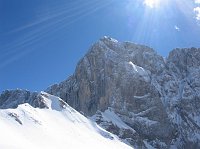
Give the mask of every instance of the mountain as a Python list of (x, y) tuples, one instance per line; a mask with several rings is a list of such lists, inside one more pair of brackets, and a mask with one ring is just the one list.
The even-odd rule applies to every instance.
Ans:
[[(47, 88), (45, 92), (59, 97), (69, 104), (70, 106), (97, 123), (103, 128), (116, 135), (124, 141), (129, 143), (133, 148), (160, 148), (165, 149), (200, 148), (200, 56), (200, 49), (194, 48), (175, 49), (170, 52), (168, 57), (164, 58), (156, 53), (153, 49), (143, 45), (136, 44), (129, 42), (120, 42), (109, 37), (103, 37), (92, 46), (84, 57), (79, 62), (73, 75), (66, 80), (58, 84), (53, 85)], [(15, 90), (13, 91), (6, 91), (1, 94), (0, 99), (0, 108), (14, 108), (23, 103), (28, 103), (34, 107), (45, 107), (45, 104), (37, 93), (31, 93), (28, 91)]]
[(43, 149), (47, 148), (52, 149), (58, 148), (61, 149), (72, 148), (76, 149), (81, 148), (108, 148), (106, 149), (114, 148), (119, 149), (123, 148), (125, 149), (132, 148), (127, 145), (121, 142), (117, 137), (106, 131), (100, 127), (95, 123), (88, 119), (72, 108), (61, 99), (57, 97), (48, 94), (43, 92), (37, 94), (43, 101), (45, 108), (34, 108), (27, 103), (19, 105), (16, 109), (6, 109), (0, 110), (0, 130), (1, 132), (0, 139), (1, 137), (0, 146), (1, 149)]

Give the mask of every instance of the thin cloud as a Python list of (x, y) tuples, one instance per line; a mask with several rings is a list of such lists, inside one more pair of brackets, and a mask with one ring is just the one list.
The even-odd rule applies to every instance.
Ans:
[(180, 28), (176, 25), (174, 26), (175, 30), (180, 31)]
[(195, 9), (194, 7), (194, 11), (196, 15), (196, 18), (195, 16), (196, 20), (200, 21), (200, 7), (196, 7)]
[(196, 4), (200, 4), (200, 0), (195, 0), (195, 2)]

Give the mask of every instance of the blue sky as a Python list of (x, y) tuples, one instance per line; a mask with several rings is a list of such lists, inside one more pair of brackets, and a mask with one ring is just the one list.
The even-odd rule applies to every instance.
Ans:
[(165, 57), (173, 48), (180, 47), (200, 47), (200, 0), (58, 0), (0, 0), (0, 86), (0, 90), (21, 88), (36, 91), (42, 90), (53, 84), (64, 80), (73, 73), (77, 63), (84, 55), (92, 44), (100, 38), (105, 35), (112, 37), (120, 41), (130, 41), (147, 45), (154, 48), (160, 54)]

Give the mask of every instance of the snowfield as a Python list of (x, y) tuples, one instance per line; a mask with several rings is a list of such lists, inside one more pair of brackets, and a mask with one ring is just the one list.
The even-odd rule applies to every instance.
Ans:
[(59, 98), (48, 94), (42, 91), (41, 94), (46, 103), (47, 109), (34, 108), (28, 104), (19, 105), (17, 109), (8, 109), (0, 110), (0, 149), (87, 149), (93, 148), (98, 149), (130, 149), (131, 147), (122, 142), (114, 135), (106, 131), (93, 122), (82, 115), (69, 106)]

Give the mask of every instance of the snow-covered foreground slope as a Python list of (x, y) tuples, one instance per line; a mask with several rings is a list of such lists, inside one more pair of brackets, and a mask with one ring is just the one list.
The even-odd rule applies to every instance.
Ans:
[(41, 91), (41, 96), (47, 108), (45, 109), (34, 108), (28, 104), (19, 105), (17, 109), (8, 109), (0, 110), (0, 149), (48, 149), (64, 149), (69, 148), (74, 149), (87, 148), (99, 148), (104, 149), (108, 148), (121, 149), (125, 149), (132, 148), (122, 142), (115, 136), (104, 130), (93, 122), (89, 120), (69, 106), (59, 98), (48, 94)]

